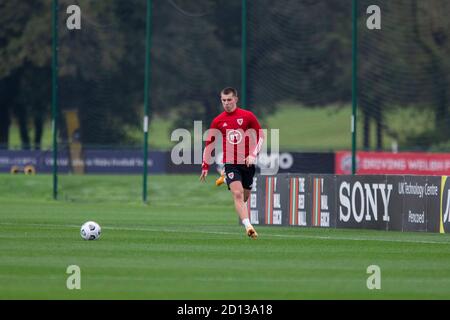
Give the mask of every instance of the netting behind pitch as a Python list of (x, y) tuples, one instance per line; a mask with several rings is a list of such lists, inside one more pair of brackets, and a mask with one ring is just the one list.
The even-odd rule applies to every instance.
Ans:
[[(121, 1), (111, 0), (80, 0), (78, 1), (60, 1), (58, 14), (59, 52), (59, 115), (58, 127), (59, 171), (59, 195), (60, 199), (85, 200), (112, 199), (122, 201), (139, 201), (142, 190), (142, 146), (142, 121), (144, 94), (146, 0)], [(77, 5), (81, 10), (81, 29), (69, 29), (67, 22), (70, 16), (66, 11), (70, 5)], [(112, 178), (107, 176), (112, 170), (117, 174), (127, 174), (125, 178)], [(134, 175), (128, 175), (129, 171), (121, 169), (134, 167)]]
[[(172, 0), (168, 1), (155, 1), (153, 6), (152, 47), (152, 80), (151, 93), (153, 110), (161, 117), (165, 117), (172, 120), (169, 135), (176, 130), (189, 130), (192, 134), (191, 138), (183, 140), (185, 150), (199, 151), (191, 154), (190, 160), (192, 164), (190, 172), (198, 172), (201, 163), (202, 153), (201, 147), (194, 150), (194, 143), (202, 146), (202, 134), (208, 129), (213, 118), (223, 111), (220, 99), (220, 91), (224, 88), (230, 86), (239, 88), (240, 84), (241, 59), (241, 10), (240, 3), (235, 2), (231, 4), (225, 0), (213, 1), (207, 0), (191, 1)], [(183, 172), (169, 159), (169, 166), (177, 172)], [(193, 129), (195, 120), (199, 125), (195, 133)], [(175, 140), (172, 146), (180, 142)]]
[[(147, 0), (128, 1), (110, 0), (101, 1), (85, 0), (72, 3), (65, 1), (60, 2), (59, 45), (59, 88), (60, 96), (59, 134), (61, 160), (60, 167), (60, 195), (65, 199), (106, 199), (139, 200), (142, 187), (142, 140), (142, 120), (143, 112)], [(152, 1), (151, 29), (150, 108), (150, 122), (149, 139), (150, 145), (157, 144), (161, 133), (152, 131), (152, 124), (165, 116), (172, 122), (169, 135), (162, 138), (169, 140), (172, 130), (179, 129), (192, 130), (195, 121), (202, 121), (202, 130), (206, 130), (213, 118), (222, 111), (219, 94), (220, 90), (227, 86), (240, 87), (241, 43), (240, 5), (228, 6), (226, 1), (191, 1), (172, 0), (168, 1)], [(111, 166), (112, 157), (118, 162), (123, 160), (123, 155), (129, 155), (128, 160), (134, 160), (139, 171), (117, 183), (110, 183), (117, 178), (95, 175), (101, 166)], [(68, 30), (66, 26), (66, 9), (71, 3), (81, 7), (81, 30)], [(97, 195), (90, 192), (92, 183), (104, 185), (104, 194)], [(170, 159), (156, 159), (164, 170), (169, 170)], [(197, 159), (201, 164), (201, 154), (191, 158), (192, 163)], [(195, 136), (188, 142), (192, 148)], [(202, 139), (201, 132), (196, 141)], [(84, 158), (84, 162), (77, 161)]]
[(212, 1), (206, 0), (192, 1), (170, 0), (168, 1), (154, 1), (153, 7), (152, 46), (152, 86), (151, 91), (153, 110), (164, 116), (171, 115), (174, 121), (173, 128), (182, 128), (191, 129), (195, 120), (203, 121), (204, 131), (209, 125), (211, 120), (222, 111), (219, 92), (226, 86), (240, 87), (241, 24), (240, 17), (240, 3), (229, 4), (225, 0)]
[[(358, 145), (358, 149), (380, 150), (419, 151), (450, 151), (450, 117), (449, 113), (450, 89), (450, 26), (448, 18), (450, 11), (450, 2), (446, 0), (420, 1), (412, 0), (384, 1), (368, 1), (359, 1), (358, 53), (359, 69), (358, 73), (359, 95), (359, 112), (363, 120), (361, 134), (371, 131), (376, 133), (371, 139), (367, 139)], [(369, 29), (366, 24), (367, 15), (365, 10), (371, 5), (377, 5), (381, 12), (381, 29)]]
[[(351, 140), (349, 129), (351, 110), (351, 1), (334, 1), (286, 0), (277, 1), (262, 0), (258, 1), (248, 1), (248, 69), (248, 106), (263, 117), (286, 108), (292, 117), (283, 127), (269, 129), (280, 129), (280, 144), (282, 149), (288, 148), (295, 151), (318, 151), (331, 150), (335, 148), (336, 125), (335, 120), (336, 113), (344, 113), (345, 129), (344, 138), (340, 143), (339, 148), (351, 148)], [(314, 119), (317, 125), (302, 116), (321, 110), (328, 110), (321, 113), (322, 117)], [(312, 139), (320, 139), (321, 147), (309, 144)], [(289, 141), (282, 140), (289, 137)]]

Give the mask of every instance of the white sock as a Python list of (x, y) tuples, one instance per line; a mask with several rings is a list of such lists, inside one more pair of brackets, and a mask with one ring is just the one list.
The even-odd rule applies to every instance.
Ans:
[(243, 218), (242, 222), (244, 225), (246, 229), (248, 227), (251, 226), (251, 224), (248, 218), (244, 219)]

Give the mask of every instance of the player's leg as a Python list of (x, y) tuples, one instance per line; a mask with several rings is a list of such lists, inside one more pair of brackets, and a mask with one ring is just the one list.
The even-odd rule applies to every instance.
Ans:
[(253, 166), (242, 168), (241, 171), (242, 183), (244, 190), (244, 202), (248, 202), (247, 201), (251, 193), (251, 190), (253, 186), (253, 181), (256, 170), (255, 166), (253, 164)]
[(250, 223), (249, 216), (246, 203), (244, 201), (244, 189), (241, 182), (237, 180), (230, 183), (229, 187), (232, 194), (235, 206), (236, 212), (238, 213), (239, 217), (244, 225), (246, 229), (247, 235), (255, 240), (257, 238), (257, 234), (254, 228)]
[(248, 189), (244, 189), (244, 200), (245, 204), (247, 202), (249, 197), (250, 197), (251, 192), (252, 191)]
[[(245, 207), (248, 213), (248, 207), (246, 204), (251, 193), (251, 190), (253, 186), (253, 181), (254, 175), (256, 170), (254, 164), (253, 166), (247, 167), (246, 166), (240, 167), (240, 171), (242, 179), (242, 184), (244, 195), (244, 201)], [(251, 229), (247, 229), (247, 234), (253, 238), (255, 238), (258, 236), (254, 228), (252, 226)], [(250, 231), (251, 235), (249, 233)]]
[(244, 201), (244, 189), (242, 181), (241, 171), (237, 165), (228, 165), (228, 163), (225, 167), (226, 182), (230, 191), (231, 191), (236, 211), (239, 217), (246, 229), (247, 235), (253, 238), (256, 238), (257, 234), (250, 222), (246, 203)]
[(235, 206), (236, 212), (238, 213), (239, 217), (242, 221), (249, 218), (246, 205), (244, 201), (244, 190), (240, 181), (234, 181), (229, 184), (230, 190), (231, 191)]

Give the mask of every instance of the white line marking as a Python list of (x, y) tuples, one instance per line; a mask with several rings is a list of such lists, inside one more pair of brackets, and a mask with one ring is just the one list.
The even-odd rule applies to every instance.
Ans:
[[(398, 239), (387, 239), (360, 237), (321, 236), (298, 234), (293, 235), (281, 234), (263, 234), (259, 238), (283, 238), (314, 239), (338, 241), (362, 241), (389, 242), (410, 243), (433, 244), (440, 244), (449, 245), (450, 241), (432, 241), (420, 240)], [(180, 233), (194, 233), (205, 234), (228, 235), (232, 235), (236, 236), (241, 235), (241, 233), (233, 232), (209, 231), (195, 230), (191, 229), (187, 230), (176, 229), (158, 228), (128, 227), (102, 227), (103, 230), (121, 230), (132, 231), (155, 232)], [(67, 224), (49, 224), (27, 223), (15, 223), (1, 222), (0, 226), (20, 226), (33, 227), (56, 228), (81, 228), (77, 225)]]

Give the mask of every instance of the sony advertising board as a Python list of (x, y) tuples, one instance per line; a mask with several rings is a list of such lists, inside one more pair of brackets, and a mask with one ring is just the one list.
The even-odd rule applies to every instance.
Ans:
[(404, 181), (398, 184), (398, 189), (397, 187), (398, 194), (402, 196), (403, 202), (402, 219), (403, 231), (426, 231), (426, 221), (427, 217), (426, 208), (426, 199), (425, 190), (427, 186), (427, 179), (423, 176), (404, 176)]
[(359, 176), (344, 175), (336, 177), (336, 191), (337, 195), (336, 204), (336, 213), (337, 211), (336, 226), (339, 228), (357, 228), (368, 229), (387, 230), (391, 215), (390, 206), (393, 189), (393, 185), (387, 182), (386, 176)]
[(441, 177), (437, 176), (427, 176), (427, 188), (426, 192), (427, 196), (426, 202), (427, 208), (426, 210), (427, 214), (427, 232), (439, 232), (440, 226), (440, 214), (441, 192)]

